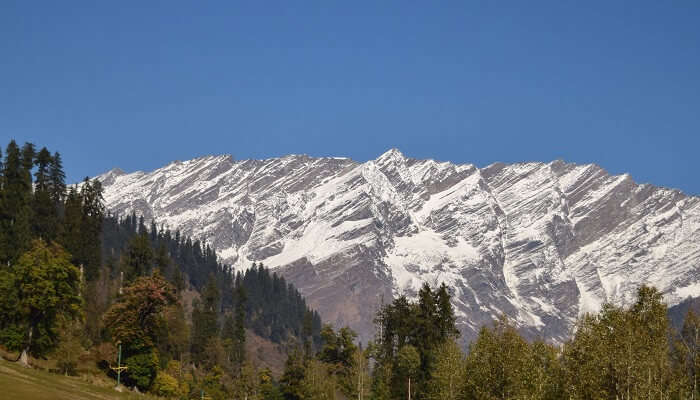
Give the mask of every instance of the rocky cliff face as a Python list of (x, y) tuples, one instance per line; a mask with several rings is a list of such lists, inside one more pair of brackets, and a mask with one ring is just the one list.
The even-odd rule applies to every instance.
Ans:
[(555, 161), (550, 163), (494, 164), (485, 168), (404, 157), (398, 150), (390, 150), (375, 160), (362, 163), (340, 158), (313, 158), (297, 154), (275, 159), (235, 161), (229, 156), (205, 157), (171, 164), (151, 172), (126, 173), (115, 169), (99, 177), (104, 184), (107, 208), (119, 214), (134, 212), (210, 243), (227, 262), (242, 270), (258, 260), (282, 273), (296, 285), (327, 322), (354, 327), (365, 341), (373, 335), (372, 319), (378, 306), (399, 294), (414, 296), (424, 281), (436, 286), (445, 281), (452, 289), (459, 326), (466, 341), (474, 337), (480, 326), (505, 312), (527, 333), (558, 341), (565, 339), (579, 313), (598, 310), (604, 302), (629, 303), (640, 284), (651, 284), (662, 290), (669, 304), (676, 304), (688, 296), (700, 296), (700, 199), (673, 190), (635, 183), (628, 175), (612, 176), (596, 165), (578, 165)]

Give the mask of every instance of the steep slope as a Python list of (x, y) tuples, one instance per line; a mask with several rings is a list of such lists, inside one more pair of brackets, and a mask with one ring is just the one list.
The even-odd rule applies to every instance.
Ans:
[(242, 270), (258, 260), (282, 273), (297, 286), (326, 321), (353, 326), (365, 340), (373, 336), (372, 319), (379, 304), (398, 294), (415, 295), (422, 282), (449, 284), (455, 293), (454, 303), (465, 341), (471, 339), (480, 326), (502, 312), (515, 319), (525, 332), (555, 340), (566, 338), (578, 313), (597, 310), (603, 302), (628, 302), (640, 283), (653, 284), (663, 291), (670, 305), (700, 293), (700, 199), (672, 190), (634, 183), (628, 175), (612, 176), (596, 165), (577, 165), (556, 161), (549, 163), (495, 164), (482, 169), (474, 166), (405, 158), (398, 150), (390, 150), (375, 160), (359, 163), (346, 159), (292, 155), (276, 159), (235, 161), (229, 156), (206, 157), (171, 164), (154, 171), (127, 174), (115, 169), (101, 176), (108, 208), (117, 213), (136, 212), (184, 233), (208, 241), (227, 262)]

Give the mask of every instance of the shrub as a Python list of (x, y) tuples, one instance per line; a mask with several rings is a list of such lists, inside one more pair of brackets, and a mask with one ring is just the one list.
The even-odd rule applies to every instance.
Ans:
[(173, 377), (166, 373), (160, 370), (157, 374), (152, 386), (151, 391), (155, 394), (162, 397), (172, 397), (176, 396), (179, 392), (179, 388), (177, 380)]
[(128, 368), (126, 372), (126, 383), (130, 385), (135, 385), (139, 390), (144, 391), (148, 390), (150, 387), (157, 374), (158, 366), (158, 358), (156, 352), (151, 352), (147, 353), (142, 353), (131, 356), (126, 359), (125, 363)]

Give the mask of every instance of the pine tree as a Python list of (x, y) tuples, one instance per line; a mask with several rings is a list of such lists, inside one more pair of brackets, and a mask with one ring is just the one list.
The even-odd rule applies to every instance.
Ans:
[(188, 351), (189, 347), (190, 329), (188, 325), (183, 306), (180, 302), (176, 302), (163, 310), (164, 320), (163, 340), (158, 340), (159, 346), (158, 350), (162, 358), (173, 358), (181, 361), (184, 354)]
[(63, 170), (61, 157), (59, 153), (55, 152), (49, 164), (49, 190), (54, 204), (60, 205), (63, 201), (66, 193), (65, 174)]
[(285, 363), (285, 366), (282, 378), (280, 380), (283, 394), (286, 400), (302, 400), (306, 398), (303, 382), (304, 382), (306, 372), (304, 358), (300, 351), (296, 349), (289, 354)]
[(369, 400), (391, 400), (391, 383), (390, 381), (393, 374), (390, 368), (390, 364), (383, 364), (377, 363), (372, 371), (370, 394)]
[(82, 197), (74, 186), (70, 188), (66, 197), (64, 209), (64, 219), (59, 237), (59, 241), (72, 256), (72, 262), (80, 266), (81, 255), (85, 251), (83, 250), (82, 215), (82, 205), (83, 201)]
[(306, 310), (303, 315), (302, 324), (302, 337), (304, 352), (306, 357), (308, 358), (312, 356), (312, 337), (313, 317), (312, 313), (308, 310)]
[(26, 174), (31, 175), (31, 171), (33, 168), (36, 154), (36, 148), (34, 144), (28, 142), (23, 145), (22, 150), (21, 159), (23, 170)]
[(5, 185), (5, 172), (3, 159), (2, 154), (2, 148), (0, 145), (0, 269), (2, 269), (7, 256), (3, 253), (7, 250), (6, 249), (8, 238), (6, 237), (5, 226), (4, 222), (7, 217), (5, 215), (4, 197), (5, 197), (4, 191)]
[(222, 326), (221, 331), (221, 338), (226, 352), (227, 364), (231, 365), (235, 365), (236, 358), (234, 350), (234, 339), (235, 333), (234, 319), (231, 313), (227, 313), (224, 317)]
[(435, 301), (435, 297), (429, 285), (425, 283), (419, 292), (417, 310), (415, 318), (416, 327), (414, 336), (411, 343), (418, 351), (420, 356), (421, 364), (418, 374), (415, 378), (414, 383), (417, 392), (422, 394), (425, 389), (425, 384), (429, 377), (429, 372), (433, 369), (434, 351), (442, 340), (440, 336), (442, 328), (438, 313), (438, 308)]
[(205, 350), (206, 346), (210, 339), (218, 336), (219, 332), (217, 320), (220, 295), (214, 276), (212, 275), (202, 293), (201, 301), (193, 305), (192, 322), (191, 352), (193, 361), (199, 363), (205, 361), (206, 357)]
[(233, 350), (235, 358), (235, 362), (239, 365), (245, 360), (245, 352), (246, 334), (245, 330), (246, 308), (247, 298), (245, 288), (239, 284), (235, 289), (236, 293), (235, 299), (236, 303), (235, 312), (235, 316), (233, 334)]
[(51, 197), (50, 189), (49, 170), (52, 157), (50, 152), (44, 147), (37, 153), (36, 162), (37, 169), (35, 173), (34, 196), (32, 208), (34, 209), (32, 228), (33, 236), (42, 238), (47, 241), (51, 241), (56, 240), (58, 220), (58, 214), (56, 204)]
[(40, 191), (48, 191), (49, 187), (49, 169), (52, 157), (50, 152), (44, 147), (38, 152), (36, 157), (35, 162), (37, 169), (34, 175), (35, 179), (35, 190)]
[(91, 181), (86, 176), (81, 189), (81, 195), (83, 202), (81, 232), (83, 236), (82, 240), (84, 244), (81, 248), (85, 251), (81, 254), (80, 264), (84, 264), (86, 280), (92, 281), (98, 277), (100, 267), (102, 263), (101, 256), (101, 241), (102, 225), (105, 214), (104, 200), (102, 194), (103, 190), (100, 181), (96, 179)]
[(353, 343), (357, 337), (356, 333), (347, 327), (341, 328), (336, 334), (330, 325), (325, 325), (321, 331), (321, 336), (323, 344), (321, 350), (318, 354), (318, 359), (328, 365), (328, 370), (336, 379), (342, 392), (347, 396), (355, 396), (356, 381), (353, 377), (353, 369), (361, 365), (355, 366), (355, 358), (357, 355), (357, 346)]
[(135, 235), (129, 240), (128, 247), (122, 259), (122, 264), (121, 268), (124, 273), (125, 281), (130, 282), (141, 276), (145, 276), (151, 271), (153, 264), (153, 251), (150, 245), (146, 231)]
[(32, 191), (31, 171), (33, 160), (33, 147), (28, 144), (23, 147), (22, 152), (13, 139), (7, 146), (3, 175), (4, 181), (2, 205), (0, 212), (0, 231), (4, 232), (3, 241), (0, 245), (0, 264), (14, 263), (24, 251), (28, 250), (32, 235), (31, 230), (32, 211), (31, 207)]
[[(154, 259), (154, 263), (157, 268), (167, 277), (171, 276), (170, 272), (171, 262), (170, 258), (167, 253), (165, 243), (159, 243), (155, 252)], [(155, 245), (155, 241), (151, 240), (151, 246)]]
[(427, 352), (438, 343), (440, 338), (437, 336), (441, 333), (438, 329), (442, 328), (441, 323), (438, 319), (438, 310), (432, 290), (428, 284), (424, 283), (418, 294), (418, 305), (416, 317), (417, 327), (417, 331), (415, 336), (414, 345), (420, 348), (423, 352)]
[(456, 329), (456, 319), (450, 299), (451, 299), (448, 289), (444, 281), (435, 293), (435, 302), (437, 306), (437, 319), (438, 323), (439, 339), (441, 342), (447, 340), (458, 337), (460, 333), (458, 329)]

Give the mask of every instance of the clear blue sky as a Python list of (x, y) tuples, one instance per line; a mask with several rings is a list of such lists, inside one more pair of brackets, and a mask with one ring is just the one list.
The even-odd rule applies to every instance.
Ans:
[(229, 152), (237, 158), (265, 158), (291, 153), (371, 159), (395, 146), (409, 156), (487, 165), (496, 161), (564, 160), (582, 163), (595, 162), (615, 173), (630, 172), (636, 180), (700, 193), (700, 1), (598, 1), (314, 2), (110, 1), (5, 1), (0, 2), (0, 137), (4, 146), (10, 138), (48, 146), (63, 153), (70, 181), (118, 166), (127, 171), (153, 169), (173, 160)]

